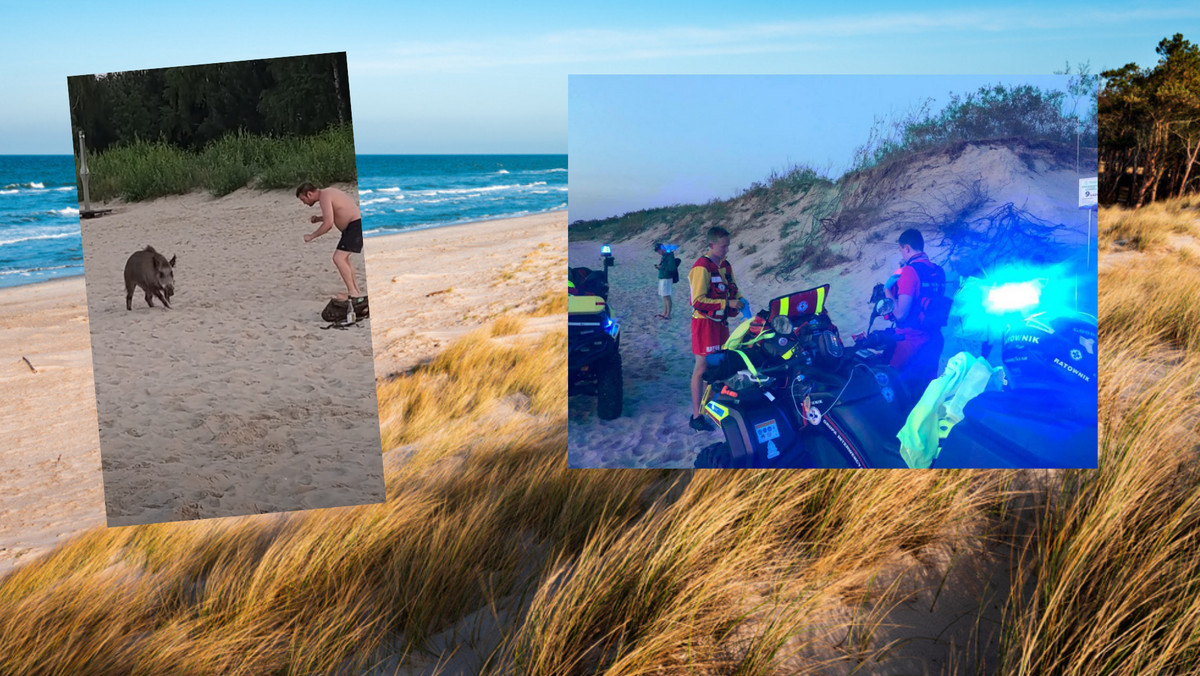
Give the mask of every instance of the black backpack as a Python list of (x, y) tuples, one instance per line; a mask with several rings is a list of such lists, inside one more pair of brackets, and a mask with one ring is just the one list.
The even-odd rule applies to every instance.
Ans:
[[(348, 309), (349, 301), (345, 300), (331, 299), (322, 311), (321, 316), (324, 321), (331, 322), (343, 322), (346, 318)], [(369, 317), (369, 306), (368, 302), (365, 298), (355, 303), (355, 311), (356, 319), (360, 320)]]
[(915, 326), (926, 331), (937, 331), (948, 324), (953, 299), (946, 295), (947, 285), (944, 269), (928, 260), (917, 260), (909, 263), (920, 280), (919, 305)]
[(681, 262), (678, 258), (671, 254), (672, 265), (671, 269), (672, 281), (674, 283), (679, 283), (679, 266)]

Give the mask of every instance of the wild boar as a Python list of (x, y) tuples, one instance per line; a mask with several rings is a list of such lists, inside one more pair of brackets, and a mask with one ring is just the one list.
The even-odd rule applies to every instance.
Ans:
[(157, 296), (166, 308), (170, 309), (169, 300), (174, 294), (173, 270), (176, 263), (176, 255), (169, 260), (148, 245), (144, 250), (133, 253), (127, 261), (124, 272), (125, 284), (127, 292), (126, 300), (127, 310), (132, 310), (131, 301), (135, 286), (143, 287), (148, 305), (153, 308), (153, 297)]

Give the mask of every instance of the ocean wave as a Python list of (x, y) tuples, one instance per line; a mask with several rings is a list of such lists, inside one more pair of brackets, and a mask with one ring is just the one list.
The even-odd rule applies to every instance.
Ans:
[(63, 233), (40, 235), (34, 235), (25, 237), (21, 237), (3, 240), (0, 240), (0, 246), (4, 245), (17, 243), (26, 241), (52, 239), (79, 236), (79, 232), (66, 232), (68, 233)]
[(552, 169), (536, 170), (529, 170), (521, 173), (534, 174), (565, 172), (569, 171), (565, 168), (550, 168)]
[(422, 200), (418, 203), (423, 206), (433, 204), (439, 204), (449, 202), (461, 202), (470, 200), (472, 198), (468, 196), (463, 196), (459, 197), (450, 197), (439, 199), (428, 199)]
[(6, 189), (18, 189), (22, 188), (29, 189), (44, 189), (44, 183), (40, 182), (27, 182), (25, 183), (18, 183), (8, 184), (3, 187)]
[(0, 270), (0, 275), (14, 275), (18, 274), (27, 276), (34, 272), (38, 272), (56, 270), (77, 268), (82, 266), (76, 265), (63, 265), (61, 266), (39, 267), (25, 269), (7, 270)]
[(537, 181), (532, 183), (518, 184), (506, 184), (491, 186), (485, 186), (469, 188), (438, 189), (426, 190), (410, 193), (413, 196), (421, 196), (442, 195), (463, 194), (484, 193), (505, 190), (512, 190), (528, 188), (547, 185), (545, 181)]
[(64, 216), (79, 215), (79, 210), (76, 208), (68, 207), (66, 208), (53, 210), (49, 213), (53, 213), (57, 215)]
[(510, 172), (506, 170), (502, 169), (495, 173), (500, 174), (509, 174)]
[(372, 193), (374, 191), (371, 189), (361, 189), (358, 191), (359, 195)]
[(400, 192), (401, 188), (397, 187), (389, 187), (387, 188), (382, 188), (378, 190), (381, 192)]
[(61, 186), (63, 187), (54, 188), (53, 191), (73, 191), (77, 190), (76, 186)]
[(393, 201), (391, 197), (386, 197), (382, 198), (378, 198), (366, 200), (361, 202), (361, 205), (367, 205)]
[(15, 189), (4, 189), (0, 190), (0, 195), (17, 194), (19, 191)]

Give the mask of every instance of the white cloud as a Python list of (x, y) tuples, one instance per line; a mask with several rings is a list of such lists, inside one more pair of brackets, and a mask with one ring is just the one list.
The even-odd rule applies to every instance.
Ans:
[(802, 52), (851, 47), (846, 41), (899, 35), (912, 36), (928, 35), (930, 41), (949, 32), (960, 36), (1054, 30), (1083, 30), (1102, 25), (1120, 25), (1138, 21), (1200, 17), (1199, 9), (1066, 10), (1058, 12), (1032, 12), (1025, 8), (999, 8), (953, 12), (887, 13), (819, 18), (810, 20), (755, 23), (720, 28), (689, 26), (625, 30), (599, 29), (576, 29), (529, 36), (509, 36), (434, 42), (415, 42), (398, 46), (354, 62), (356, 72), (388, 72), (475, 71), (501, 67), (527, 65), (606, 63), (676, 58)]

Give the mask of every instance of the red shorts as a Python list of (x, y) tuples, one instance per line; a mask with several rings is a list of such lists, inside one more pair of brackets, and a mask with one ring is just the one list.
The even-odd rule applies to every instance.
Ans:
[(720, 350), (729, 337), (730, 332), (725, 322), (718, 322), (705, 318), (693, 317), (691, 326), (692, 346), (693, 354), (700, 356), (714, 353)]
[(904, 334), (904, 340), (897, 342), (890, 365), (899, 371), (901, 377), (914, 392), (910, 392), (914, 398), (919, 399), (930, 382), (939, 375), (938, 370), (945, 341), (939, 331), (933, 334), (902, 329), (900, 333)]

